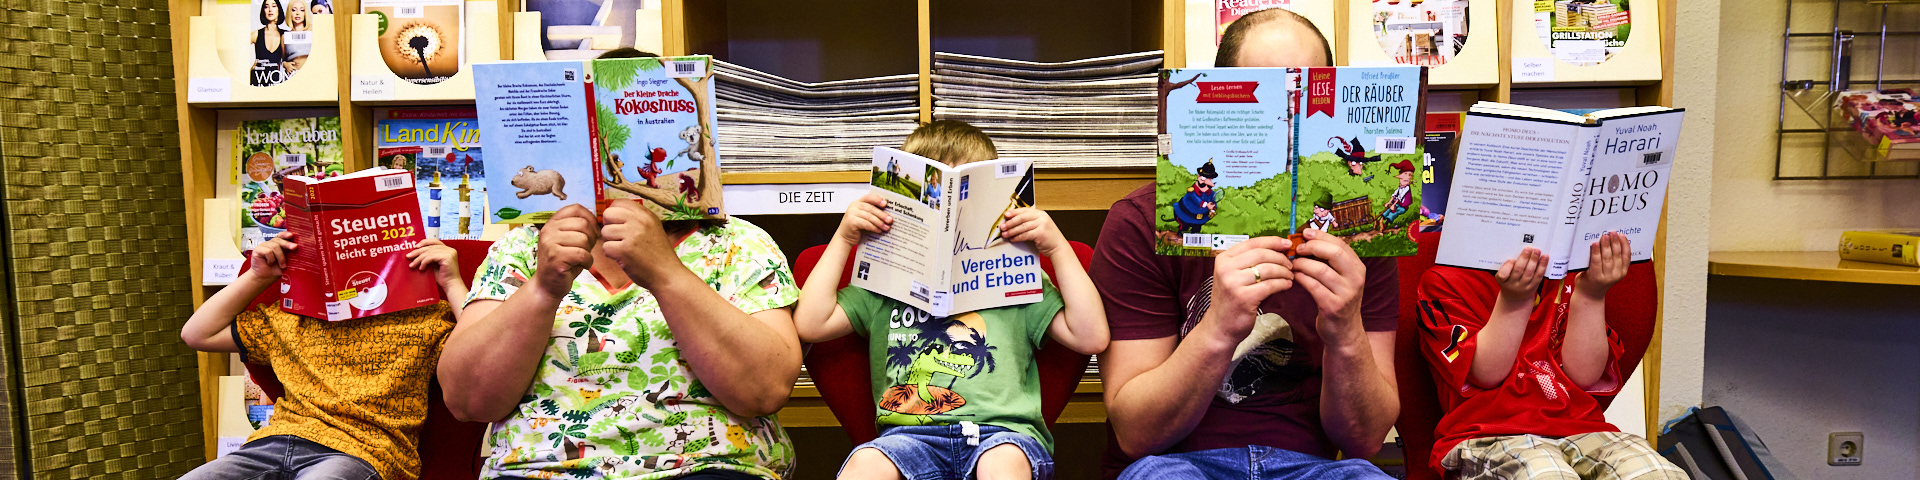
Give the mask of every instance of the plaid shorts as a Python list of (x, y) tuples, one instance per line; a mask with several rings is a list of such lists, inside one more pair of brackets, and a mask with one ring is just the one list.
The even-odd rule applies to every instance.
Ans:
[(1535, 480), (1688, 480), (1685, 472), (1662, 457), (1642, 437), (1620, 432), (1596, 432), (1560, 438), (1526, 435), (1477, 438), (1459, 443), (1442, 461), (1442, 466), (1452, 472), (1457, 472), (1461, 480), (1486, 479)]

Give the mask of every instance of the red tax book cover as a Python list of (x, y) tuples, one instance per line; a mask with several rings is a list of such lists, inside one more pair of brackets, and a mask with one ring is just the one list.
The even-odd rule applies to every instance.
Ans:
[(348, 175), (321, 180), (303, 176), (287, 176), (284, 186), (287, 226), (299, 247), (292, 252), (280, 285), (282, 311), (333, 321), (348, 320), (435, 304), (440, 294), (431, 273), (411, 269), (406, 255), (426, 237), (411, 172), (378, 167)]

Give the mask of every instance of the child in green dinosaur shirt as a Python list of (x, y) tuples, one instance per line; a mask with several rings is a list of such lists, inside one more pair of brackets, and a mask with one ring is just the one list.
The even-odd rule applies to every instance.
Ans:
[[(1037, 253), (1052, 260), (1055, 277), (1043, 283), (1044, 298), (1039, 302), (969, 312), (942, 318), (855, 286), (835, 291), (852, 248), (867, 234), (889, 231), (893, 217), (884, 211), (886, 200), (870, 193), (852, 204), (804, 286), (794, 319), (801, 341), (818, 343), (856, 332), (869, 340), (880, 437), (856, 448), (841, 469), (841, 478), (919, 479), (993, 477), (1046, 479), (1052, 476), (1052, 438), (1042, 417), (1035, 351), (1049, 334), (1065, 347), (1082, 354), (1095, 354), (1107, 348), (1109, 334), (1099, 295), (1077, 255), (1049, 216), (1035, 207), (1008, 210), (1001, 236), (1011, 242), (1032, 242)], [(901, 150), (955, 165), (997, 158), (993, 143), (983, 132), (961, 121), (941, 120), (919, 127), (907, 139)]]

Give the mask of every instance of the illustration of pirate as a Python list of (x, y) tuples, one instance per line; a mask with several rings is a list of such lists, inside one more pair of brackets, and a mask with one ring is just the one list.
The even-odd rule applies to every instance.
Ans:
[(1219, 176), (1210, 159), (1196, 170), (1196, 181), (1174, 207), (1176, 219), (1181, 223), (1180, 231), (1182, 233), (1199, 233), (1201, 227), (1215, 216), (1217, 207), (1214, 190), (1214, 179)]
[[(1335, 155), (1346, 161), (1350, 175), (1355, 176), (1363, 175), (1363, 164), (1383, 160), (1379, 155), (1368, 156), (1358, 137), (1345, 141), (1338, 137), (1333, 137), (1329, 142)], [(1362, 181), (1371, 181), (1370, 176)]]

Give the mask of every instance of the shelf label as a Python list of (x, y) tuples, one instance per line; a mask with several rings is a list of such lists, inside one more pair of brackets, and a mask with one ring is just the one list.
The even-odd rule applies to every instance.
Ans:
[(727, 215), (844, 213), (849, 204), (870, 191), (867, 183), (825, 183), (821, 184), (763, 184), (723, 185), (723, 195)]
[(1517, 83), (1534, 82), (1551, 82), (1555, 80), (1555, 67), (1553, 58), (1512, 58), (1512, 80)]
[(395, 98), (394, 86), (390, 83), (390, 77), (357, 75), (352, 77), (353, 89), (351, 98), (355, 101), (372, 101), (391, 100)]
[(228, 285), (235, 281), (246, 259), (205, 259), (203, 265), (203, 285)]
[(193, 77), (188, 79), (189, 88), (188, 97), (188, 103), (215, 102), (231, 102), (232, 82), (231, 78), (217, 77)]

